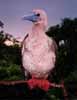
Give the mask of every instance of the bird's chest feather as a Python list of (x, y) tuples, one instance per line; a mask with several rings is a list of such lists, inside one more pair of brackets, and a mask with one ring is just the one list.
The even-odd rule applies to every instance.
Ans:
[(42, 38), (38, 37), (36, 37), (29, 39), (29, 37), (26, 41), (27, 43), (26, 46), (27, 50), (28, 50), (34, 55), (39, 55), (46, 51), (48, 47), (47, 40), (46, 40), (41, 37)]
[(44, 62), (48, 60), (49, 57), (50, 59), (51, 55), (49, 51), (49, 49), (50, 49), (48, 45), (48, 41), (46, 37), (40, 37), (42, 38), (38, 37), (37, 38), (35, 37), (31, 38), (29, 38), (24, 42), (26, 43), (25, 48), (26, 48), (25, 51), (24, 56), (26, 61), (26, 57), (28, 56), (29, 58), (29, 62), (30, 60), (34, 63), (40, 64), (39, 65), (43, 63), (44, 65)]

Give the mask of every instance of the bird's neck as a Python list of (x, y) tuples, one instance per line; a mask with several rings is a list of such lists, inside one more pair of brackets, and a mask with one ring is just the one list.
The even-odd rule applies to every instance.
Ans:
[(32, 30), (32, 31), (31, 35), (34, 36), (39, 36), (44, 35), (45, 31), (43, 27), (41, 26), (43, 25), (40, 25), (36, 24), (38, 25), (33, 25)]

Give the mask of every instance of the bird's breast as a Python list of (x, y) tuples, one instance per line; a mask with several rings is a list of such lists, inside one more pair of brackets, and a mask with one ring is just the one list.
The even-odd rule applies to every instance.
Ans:
[(25, 50), (24, 48), (23, 60), (23, 64), (26, 69), (30, 72), (32, 73), (36, 72), (41, 73), (45, 72), (45, 73), (52, 69), (54, 67), (55, 61), (55, 53), (54, 53), (50, 50), (49, 52), (50, 47), (48, 45), (48, 41), (47, 40), (43, 38), (43, 39), (36, 38), (32, 38), (32, 39), (26, 41), (25, 49), (26, 48)]
[(48, 39), (49, 38), (43, 37), (39, 38), (41, 37), (32, 37), (34, 38), (30, 38), (26, 40), (24, 44), (25, 44), (25, 48), (27, 48), (23, 51), (26, 53), (27, 51), (29, 55), (30, 53), (35, 61), (36, 60), (38, 62), (40, 58), (41, 62), (42, 60), (45, 61), (49, 59), (50, 59), (54, 58), (55, 54), (56, 53), (52, 51), (51, 48), (50, 46), (49, 48)]
[(33, 54), (39, 54), (45, 51), (46, 51), (47, 47), (48, 47), (47, 42), (45, 39), (42, 39), (38, 37), (39, 38), (33, 38), (29, 40), (26, 41), (26, 48)]

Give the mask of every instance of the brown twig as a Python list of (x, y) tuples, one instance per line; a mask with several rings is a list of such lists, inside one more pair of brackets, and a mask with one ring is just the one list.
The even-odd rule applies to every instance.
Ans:
[(13, 85), (18, 84), (27, 83), (27, 81), (23, 80), (20, 80), (16, 81), (0, 81), (0, 85)]

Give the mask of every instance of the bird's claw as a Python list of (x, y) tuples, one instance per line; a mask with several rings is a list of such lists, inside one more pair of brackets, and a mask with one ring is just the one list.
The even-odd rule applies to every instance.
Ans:
[(30, 79), (29, 81), (28, 79), (28, 84), (31, 90), (32, 89), (36, 87), (40, 88), (45, 91), (49, 91), (48, 90), (50, 86), (50, 84), (48, 80), (40, 79)]

